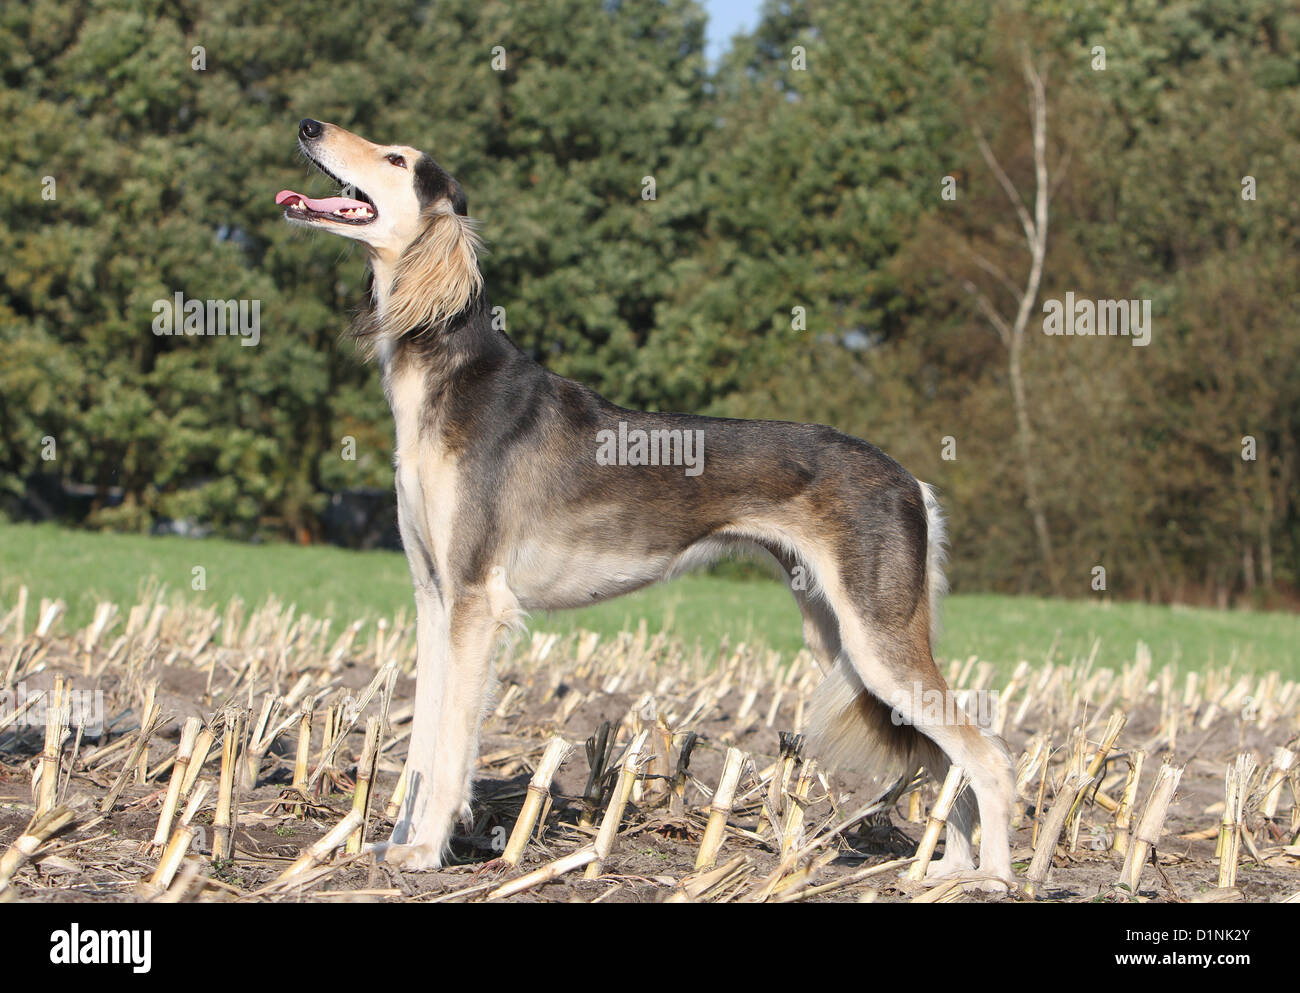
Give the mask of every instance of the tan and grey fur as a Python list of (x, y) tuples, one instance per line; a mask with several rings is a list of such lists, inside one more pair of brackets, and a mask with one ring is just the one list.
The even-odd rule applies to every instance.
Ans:
[[(943, 859), (932, 872), (970, 870), (976, 803), (982, 827), (981, 873), (1010, 883), (1008, 826), (1014, 789), (1012, 763), (1003, 743), (970, 723), (928, 723), (914, 704), (918, 690), (948, 692), (930, 651), (943, 584), (943, 518), (934, 493), (876, 447), (823, 426), (642, 412), (620, 408), (581, 385), (544, 370), (494, 327), (477, 260), (478, 244), (459, 184), (427, 156), (410, 147), (374, 145), (336, 126), (304, 120), (299, 137), (304, 152), (335, 179), (355, 187), (376, 210), (370, 223), (339, 223), (326, 216), (290, 217), (363, 242), (372, 270), (371, 300), (355, 331), (377, 358), (396, 423), (395, 461), (399, 524), (413, 579), (418, 616), (418, 672), (406, 799), (384, 857), (413, 869), (440, 866), (456, 819), (468, 809), (480, 719), (487, 695), (494, 645), (502, 629), (519, 624), (523, 612), (580, 606), (629, 592), (739, 549), (773, 557), (792, 578), (808, 645), (826, 675), (811, 704), (810, 739), (820, 755), (832, 763), (902, 773), (921, 765), (939, 776), (953, 760), (969, 771), (972, 787), (954, 813)], [(632, 430), (699, 431), (705, 443), (703, 472), (693, 476), (672, 465), (609, 465), (597, 460), (598, 432), (616, 430), (621, 420)]]

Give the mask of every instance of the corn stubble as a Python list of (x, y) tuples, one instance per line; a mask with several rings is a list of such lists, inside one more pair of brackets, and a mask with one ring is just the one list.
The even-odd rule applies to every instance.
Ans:
[[(807, 652), (787, 660), (761, 646), (725, 643), (709, 652), (639, 628), (616, 635), (537, 633), (505, 648), (497, 666), (504, 685), (487, 717), (478, 778), (488, 780), (472, 824), (461, 828), (451, 866), (424, 878), (387, 869), (368, 840), (386, 837), (403, 798), (415, 660), (414, 616), (401, 612), (379, 624), (333, 625), (273, 601), (254, 611), (235, 600), (221, 610), (168, 606), (156, 590), (131, 607), (100, 603), (86, 629), (64, 632), (62, 605), (43, 600), (30, 629), (31, 598), (23, 588), (12, 606), (0, 605), (0, 671), (12, 684), (49, 670), (54, 676), (16, 712), (0, 713), (0, 770), (25, 770), (29, 793), (0, 799), (0, 826), (21, 817), (0, 857), (0, 901), (49, 898), (60, 887), (111, 881), (136, 898), (164, 902), (354, 898), (452, 901), (656, 899), (666, 902), (782, 902), (897, 899), (932, 903), (974, 899), (977, 876), (935, 882), (925, 877), (967, 779), (955, 766), (941, 785), (925, 780), (855, 784), (804, 752), (803, 717), (820, 672)], [(953, 688), (1002, 691), (994, 726), (1017, 743), (1014, 856), (1025, 869), (1015, 899), (1150, 899), (1241, 899), (1241, 867), (1279, 875), (1276, 900), (1292, 895), (1300, 858), (1299, 684), (1283, 677), (1217, 669), (1180, 677), (1168, 666), (1157, 669), (1144, 645), (1121, 670), (1097, 669), (1093, 655), (1064, 664), (1019, 664), (1003, 682), (985, 659), (954, 660), (945, 671)], [(1168, 839), (1204, 846), (1203, 862), (1217, 868), (1217, 897), (1200, 893)], [(69, 703), (79, 691), (102, 688), (105, 734), (80, 726)], [(1216, 802), (1179, 802), (1194, 768), (1217, 765)], [(1246, 722), (1266, 745), (1253, 752), (1238, 745)], [(138, 853), (126, 871), (118, 851), (126, 843)], [(1094, 871), (1085, 884), (1070, 881), (1082, 866)]]

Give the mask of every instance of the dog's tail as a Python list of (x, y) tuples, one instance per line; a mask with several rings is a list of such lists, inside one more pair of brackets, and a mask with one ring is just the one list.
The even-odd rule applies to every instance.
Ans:
[(900, 721), (897, 711), (866, 688), (846, 655), (842, 653), (814, 691), (809, 705), (807, 734), (810, 750), (821, 762), (832, 767), (861, 773), (876, 780), (881, 785), (899, 777), (909, 780), (922, 765), (941, 779), (948, 766), (948, 760), (940, 748), (913, 726)]
[(936, 494), (930, 484), (920, 483), (921, 492), (924, 501), (927, 523), (926, 581), (929, 606), (931, 645), (932, 650), (941, 632), (941, 602), (948, 591), (948, 584), (944, 569), (947, 557), (947, 534), (944, 514)]
[[(910, 724), (903, 722), (897, 711), (866, 688), (850, 660), (842, 651), (832, 668), (814, 692), (809, 707), (808, 735), (810, 747), (819, 760), (832, 766), (854, 770), (881, 779), (903, 776), (908, 781), (922, 765), (939, 779), (945, 775), (950, 760), (933, 741)], [(943, 568), (946, 557), (946, 532), (943, 511), (931, 486), (920, 483), (927, 521), (926, 575), (923, 595), (927, 598), (931, 646), (939, 634), (939, 607), (948, 587)]]

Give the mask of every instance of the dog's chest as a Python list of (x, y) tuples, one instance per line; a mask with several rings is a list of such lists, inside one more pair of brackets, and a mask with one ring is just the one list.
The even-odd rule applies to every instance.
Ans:
[[(395, 421), (394, 467), (400, 512), (415, 530), (421, 543), (431, 553), (440, 569), (445, 569), (450, 540), (451, 522), (454, 515), (457, 471), (455, 459), (445, 450), (436, 427), (436, 420), (429, 411), (425, 378), (418, 369), (406, 367), (385, 374), (385, 387)], [(416, 549), (407, 548), (409, 555)]]
[(385, 389), (394, 418), (395, 426), (395, 441), (394, 458), (395, 468), (400, 469), (404, 466), (414, 466), (418, 461), (421, 444), (421, 422), (426, 400), (423, 375), (417, 369), (407, 366), (385, 373)]

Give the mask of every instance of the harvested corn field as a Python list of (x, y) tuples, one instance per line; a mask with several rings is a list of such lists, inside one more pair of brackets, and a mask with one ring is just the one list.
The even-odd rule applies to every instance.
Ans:
[(1300, 901), (1299, 684), (1275, 675), (1220, 669), (1179, 674), (1138, 645), (1122, 669), (1099, 668), (1089, 659), (1002, 667), (971, 657), (942, 665), (967, 707), (993, 699), (991, 717), (1017, 756), (1018, 792), (1013, 838), (1017, 892), (988, 892), (976, 876), (926, 881), (919, 869), (943, 848), (943, 818), (963, 780), (876, 782), (820, 767), (797, 733), (819, 670), (806, 652), (789, 659), (751, 644), (688, 647), (663, 636), (532, 633), (504, 649), (498, 661), (499, 686), (484, 725), (471, 823), (457, 830), (451, 865), (437, 872), (401, 872), (375, 860), (369, 846), (391, 830), (410, 730), (415, 648), (412, 615), (342, 627), (273, 602), (255, 610), (182, 608), (153, 599), (125, 607), (104, 603), (84, 630), (64, 629), (61, 603), (30, 599), (25, 588), (0, 616), (0, 901), (66, 902), (413, 901), (667, 902)]

